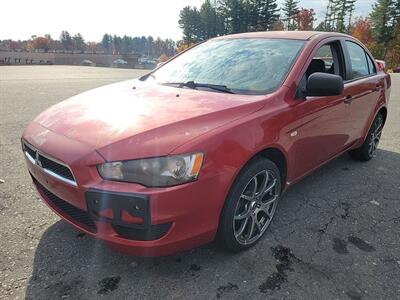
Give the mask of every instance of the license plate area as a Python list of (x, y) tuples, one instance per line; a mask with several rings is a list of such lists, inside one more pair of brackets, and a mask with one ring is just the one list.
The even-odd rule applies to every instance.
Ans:
[(102, 191), (92, 189), (87, 191), (85, 195), (87, 204), (88, 212), (94, 220), (137, 229), (145, 229), (149, 228), (150, 224), (149, 197), (144, 195), (125, 193)]

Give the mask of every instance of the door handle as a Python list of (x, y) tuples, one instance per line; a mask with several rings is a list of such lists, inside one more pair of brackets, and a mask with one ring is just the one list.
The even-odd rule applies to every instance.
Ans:
[(381, 90), (381, 85), (379, 84), (378, 83), (373, 91), (375, 91), (380, 92)]
[(344, 100), (344, 103), (349, 104), (351, 103), (353, 99), (351, 95), (347, 95)]

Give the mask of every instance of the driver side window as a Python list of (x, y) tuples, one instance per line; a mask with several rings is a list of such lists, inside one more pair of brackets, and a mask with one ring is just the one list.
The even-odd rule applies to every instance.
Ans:
[(311, 74), (318, 72), (333, 74), (338, 75), (344, 78), (344, 72), (343, 55), (341, 50), (340, 41), (335, 41), (324, 45), (319, 48), (314, 55), (308, 67), (299, 84), (296, 94), (296, 98), (304, 98), (306, 88), (307, 80)]
[(341, 48), (337, 42), (326, 44), (319, 48), (315, 54), (306, 72), (307, 79), (312, 73), (319, 72), (334, 74), (338, 75), (343, 77), (343, 69), (341, 63), (341, 54), (339, 50)]

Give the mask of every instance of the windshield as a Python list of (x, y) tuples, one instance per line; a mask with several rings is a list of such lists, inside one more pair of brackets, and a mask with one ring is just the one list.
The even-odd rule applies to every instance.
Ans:
[(304, 42), (299, 40), (275, 39), (219, 39), (206, 42), (197, 46), (174, 59), (153, 73), (151, 77), (159, 84), (195, 82), (193, 83), (223, 86), (236, 93), (251, 94), (264, 94), (272, 91), (279, 87), (284, 79), (288, 71), (292, 65)]

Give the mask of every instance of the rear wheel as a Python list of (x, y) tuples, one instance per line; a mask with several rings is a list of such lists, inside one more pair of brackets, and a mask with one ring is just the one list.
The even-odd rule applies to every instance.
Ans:
[(364, 142), (360, 147), (349, 152), (350, 155), (353, 159), (363, 161), (367, 161), (374, 157), (375, 152), (378, 146), (382, 133), (384, 122), (383, 116), (380, 112), (376, 117), (372, 125)]
[(239, 251), (247, 249), (257, 243), (264, 234), (269, 226), (275, 213), (281, 192), (281, 178), (279, 169), (271, 160), (261, 157), (256, 157), (240, 172), (226, 200), (222, 214), (218, 231), (217, 240), (225, 249), (233, 251)]

